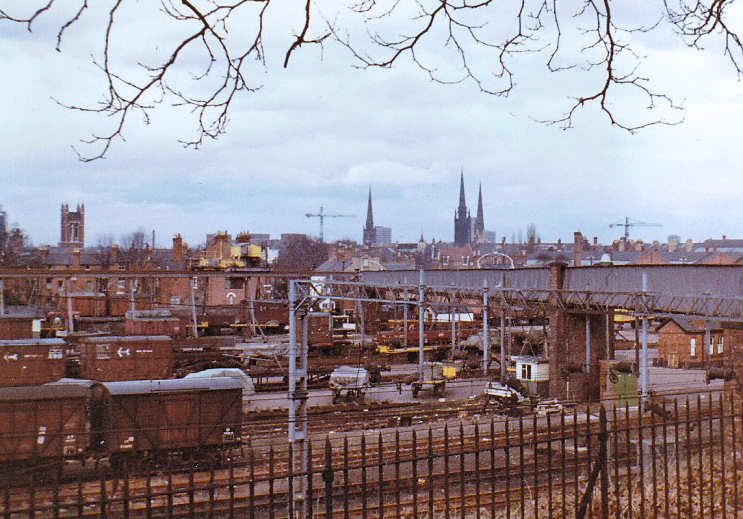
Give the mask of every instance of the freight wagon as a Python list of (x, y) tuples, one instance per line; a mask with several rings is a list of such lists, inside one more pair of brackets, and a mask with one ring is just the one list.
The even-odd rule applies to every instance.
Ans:
[(80, 360), (80, 378), (102, 381), (159, 379), (171, 377), (173, 360), (173, 339), (167, 336), (98, 336), (80, 338), (78, 345)]
[(88, 424), (90, 419), (89, 410), (93, 408), (90, 401), (92, 394), (89, 387), (81, 384), (72, 385), (44, 385), (0, 388), (0, 467), (7, 469), (9, 473), (18, 468), (31, 467), (35, 469), (51, 466), (60, 466), (63, 459), (76, 458), (90, 452), (96, 445)]
[(173, 337), (181, 337), (185, 336), (186, 328), (178, 317), (173, 316), (169, 310), (154, 310), (144, 311), (140, 310), (135, 312), (130, 311), (126, 312), (123, 324), (123, 335), (131, 336), (142, 335), (167, 335)]
[(66, 462), (107, 458), (113, 468), (132, 467), (136, 464), (157, 465), (176, 459), (189, 461), (204, 460), (219, 460), (241, 442), (242, 394), (242, 381), (235, 377), (115, 382), (101, 383), (92, 381), (68, 379), (50, 384), (22, 387), (0, 388), (0, 473), (6, 478), (17, 478), (20, 469), (29, 469), (39, 475), (42, 468), (62, 469)]
[(239, 444), (242, 414), (242, 380), (236, 377), (213, 377), (164, 380), (151, 380), (108, 382), (103, 384), (107, 391), (107, 419), (111, 426), (105, 433), (105, 444), (111, 465), (117, 468), (124, 463), (134, 464), (143, 463), (165, 464), (170, 456), (176, 455), (186, 460), (220, 459), (225, 451)]
[(257, 327), (263, 334), (278, 334), (288, 332), (289, 316), (289, 310), (287, 301), (264, 301), (258, 302), (254, 301), (244, 300), (240, 304), (239, 322), (248, 329), (252, 329), (253, 326)]
[(40, 338), (41, 326), (42, 319), (40, 318), (25, 316), (4, 316), (0, 318), (0, 340), (11, 340), (35, 338)]
[(62, 339), (46, 339), (0, 340), (0, 386), (18, 386), (40, 384), (56, 380), (65, 376), (66, 370), (66, 342)]

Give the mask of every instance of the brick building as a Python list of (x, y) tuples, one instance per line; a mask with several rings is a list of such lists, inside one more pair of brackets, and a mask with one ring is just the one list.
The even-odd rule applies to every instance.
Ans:
[(658, 337), (658, 359), (669, 367), (674, 368), (684, 368), (701, 367), (707, 365), (721, 365), (729, 355), (732, 350), (738, 343), (743, 344), (743, 325), (735, 323), (710, 322), (710, 343), (705, 348), (705, 326), (703, 320), (674, 317), (668, 320), (657, 329)]

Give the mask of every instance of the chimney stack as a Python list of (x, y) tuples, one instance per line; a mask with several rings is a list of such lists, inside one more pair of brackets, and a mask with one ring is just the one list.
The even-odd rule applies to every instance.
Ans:
[(224, 248), (227, 242), (228, 235), (226, 230), (224, 231), (217, 231), (215, 238), (217, 251), (217, 260), (219, 261), (223, 260), (225, 256), (229, 257), (229, 253), (225, 254)]
[(183, 261), (183, 241), (180, 232), (173, 237), (172, 241), (173, 245), (172, 250), (172, 257), (174, 262), (178, 263)]
[(573, 258), (573, 265), (577, 267), (577, 266), (581, 266), (582, 260), (582, 253), (583, 239), (582, 234), (579, 230), (574, 233)]
[(81, 268), (80, 267), (80, 249), (78, 248), (74, 248), (72, 252), (73, 259), (72, 260), (72, 268), (77, 269)]

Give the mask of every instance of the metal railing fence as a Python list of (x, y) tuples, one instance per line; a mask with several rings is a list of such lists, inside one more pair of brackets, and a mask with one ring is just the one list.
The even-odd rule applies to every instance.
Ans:
[(124, 459), (116, 471), (103, 459), (96, 464), (4, 469), (0, 500), (0, 519), (96, 517), (153, 518), (167, 517), (270, 518), (304, 517), (337, 519), (430, 518), (460, 519), (529, 518), (737, 518), (743, 507), (743, 463), (743, 406), (737, 393), (713, 393), (655, 400), (645, 413), (634, 407), (615, 407), (609, 404), (581, 406), (551, 414), (507, 418), (479, 416), (439, 424), (341, 434), (327, 433), (308, 442), (307, 472), (293, 472), (289, 460), (296, 455), (290, 444), (250, 441), (224, 458), (214, 453), (189, 453), (189, 460), (170, 458), (159, 466), (139, 463), (138, 458)]

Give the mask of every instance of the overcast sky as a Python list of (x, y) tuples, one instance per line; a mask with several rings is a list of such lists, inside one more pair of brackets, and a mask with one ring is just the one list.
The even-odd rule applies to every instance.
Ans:
[[(393, 240), (452, 240), (460, 170), (464, 171), (467, 201), (474, 217), (478, 184), (482, 183), (486, 229), (509, 238), (532, 222), (544, 241), (571, 240), (575, 229), (608, 243), (622, 232), (608, 225), (626, 217), (663, 225), (634, 229), (629, 234), (648, 240), (665, 240), (671, 233), (697, 240), (723, 235), (743, 238), (741, 122), (743, 118), (743, 91), (730, 64), (713, 45), (702, 53), (689, 49), (666, 27), (637, 41), (637, 51), (646, 56), (641, 70), (652, 78), (654, 89), (668, 94), (685, 106), (682, 125), (647, 128), (633, 135), (615, 127), (593, 106), (578, 112), (574, 128), (566, 131), (534, 121), (557, 117), (569, 106), (567, 96), (585, 94), (590, 77), (545, 72), (543, 59), (523, 58), (517, 73), (517, 89), (506, 99), (480, 93), (472, 83), (446, 86), (430, 82), (426, 74), (405, 62), (387, 70), (356, 70), (346, 50), (330, 43), (323, 48), (301, 48), (287, 70), (280, 67), (285, 49), (300, 20), (277, 25), (266, 42), (267, 64), (253, 75), (260, 92), (242, 95), (234, 105), (227, 134), (196, 151), (183, 148), (177, 139), (194, 137), (193, 124), (185, 112), (162, 107), (154, 111), (149, 126), (136, 117), (125, 127), (126, 142), (116, 142), (106, 159), (82, 164), (70, 147), (107, 121), (57, 106), (51, 96), (71, 104), (93, 104), (101, 97), (104, 84), (89, 60), (100, 38), (101, 20), (92, 16), (69, 30), (61, 54), (54, 51), (58, 13), (52, 13), (28, 33), (22, 25), (0, 22), (0, 97), (3, 101), (0, 141), (0, 204), (37, 245), (59, 241), (59, 204), (86, 203), (86, 245), (93, 245), (105, 234), (117, 238), (133, 230), (156, 231), (158, 246), (167, 246), (178, 231), (192, 244), (203, 242), (205, 234), (221, 229), (267, 233), (298, 232), (318, 235), (320, 223), (304, 214), (324, 210), (356, 217), (327, 219), (324, 232), (328, 240), (349, 238), (360, 241), (365, 218), (367, 190), (372, 187), (375, 224), (391, 227)], [(137, 61), (152, 28), (135, 18), (125, 19), (133, 48), (117, 46), (119, 58)]]

